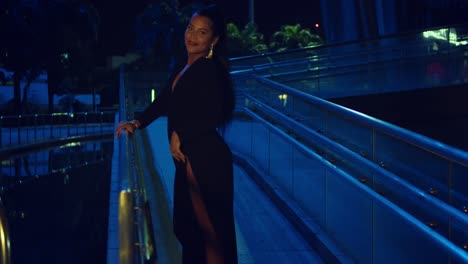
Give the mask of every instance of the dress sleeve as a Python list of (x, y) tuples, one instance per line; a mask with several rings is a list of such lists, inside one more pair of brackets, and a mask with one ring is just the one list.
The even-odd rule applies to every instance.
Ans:
[(174, 125), (174, 129), (178, 134), (183, 145), (210, 131), (214, 131), (218, 127), (222, 121), (223, 116), (222, 112), (224, 100), (223, 91), (224, 89), (221, 75), (219, 75), (219, 69), (217, 69), (214, 63), (206, 62), (197, 66), (190, 78), (190, 86), (188, 90), (192, 91), (187, 99), (185, 110), (180, 118), (176, 118)]
[(153, 121), (159, 117), (167, 115), (168, 109), (170, 90), (169, 85), (166, 85), (160, 92), (152, 103), (139, 115), (135, 118), (140, 122), (140, 128), (144, 128), (150, 124)]

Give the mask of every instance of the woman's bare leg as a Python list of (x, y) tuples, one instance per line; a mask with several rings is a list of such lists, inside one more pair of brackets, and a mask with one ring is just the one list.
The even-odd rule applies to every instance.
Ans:
[(192, 204), (196, 218), (203, 232), (205, 240), (205, 248), (207, 264), (220, 264), (224, 263), (223, 258), (222, 252), (220, 246), (220, 242), (217, 237), (217, 235), (211, 222), (207, 211), (199, 190), (199, 186), (197, 181), (193, 174), (192, 168), (189, 160), (186, 158), (187, 173), (188, 179), (190, 186), (190, 192), (191, 196)]

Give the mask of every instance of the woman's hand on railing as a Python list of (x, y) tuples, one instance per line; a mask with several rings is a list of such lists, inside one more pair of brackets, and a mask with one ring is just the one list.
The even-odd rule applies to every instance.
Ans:
[(137, 129), (140, 127), (140, 122), (138, 120), (134, 120), (130, 121), (121, 121), (117, 126), (115, 135), (117, 139), (123, 131), (126, 131), (128, 135), (132, 135), (135, 131)]

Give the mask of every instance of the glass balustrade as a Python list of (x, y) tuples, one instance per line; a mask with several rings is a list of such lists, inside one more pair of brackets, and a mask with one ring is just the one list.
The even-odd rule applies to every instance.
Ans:
[[(279, 111), (292, 117), (311, 129), (326, 136), (336, 142), (372, 161), (425, 191), (461, 210), (468, 202), (466, 191), (459, 186), (454, 186), (454, 182), (465, 183), (466, 179), (463, 175), (468, 175), (468, 153), (450, 147), (441, 143), (373, 118), (310, 96), (306, 96), (296, 91), (280, 86), (276, 86), (272, 83), (250, 80), (250, 86), (245, 92)], [(456, 177), (453, 171), (457, 171)]]
[[(450, 215), (444, 215), (425, 203), (416, 199), (415, 193), (396, 189), (400, 188), (394, 181), (382, 176), (376, 177), (375, 172), (338, 153), (331, 148), (308, 146), (301, 143), (308, 140), (301, 133), (298, 139), (298, 133), (287, 133), (287, 128), (297, 131), (293, 126), (284, 125), (284, 130), (277, 129), (281, 124), (280, 120), (274, 120), (269, 125), (254, 115), (251, 119), (236, 120), (225, 137), (234, 151), (246, 156), (264, 174), (265, 180), (274, 183), (275, 188), (281, 189), (299, 205), (307, 214), (301, 217), (311, 218), (339, 243), (344, 250), (360, 263), (379, 263), (389, 261), (396, 263), (421, 263), (433, 261), (447, 263), (450, 259), (459, 259), (460, 255), (466, 259), (467, 255), (460, 252), (468, 237), (466, 230), (467, 222), (452, 221)], [(447, 249), (454, 245), (458, 248), (458, 253), (454, 253)], [(249, 105), (249, 109), (260, 110)]]

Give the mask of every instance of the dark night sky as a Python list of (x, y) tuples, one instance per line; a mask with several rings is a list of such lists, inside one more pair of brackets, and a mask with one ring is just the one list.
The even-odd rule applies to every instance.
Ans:
[[(123, 53), (131, 47), (132, 28), (135, 17), (142, 12), (145, 6), (150, 0), (137, 1), (119, 0), (114, 0), (111, 5), (106, 1), (92, 1), (99, 12), (101, 21), (101, 48), (111, 53)], [(258, 31), (268, 36), (279, 29), (282, 24), (294, 24), (299, 23), (306, 28), (312, 28), (316, 22), (320, 23), (320, 0), (290, 0), (286, 1), (255, 0), (255, 21), (258, 26)], [(229, 0), (213, 1), (221, 4), (225, 10), (226, 17), (229, 22), (235, 22), (238, 26), (243, 27), (248, 21), (248, 0), (235, 1)], [(180, 8), (196, 1), (187, 1), (179, 0)]]

